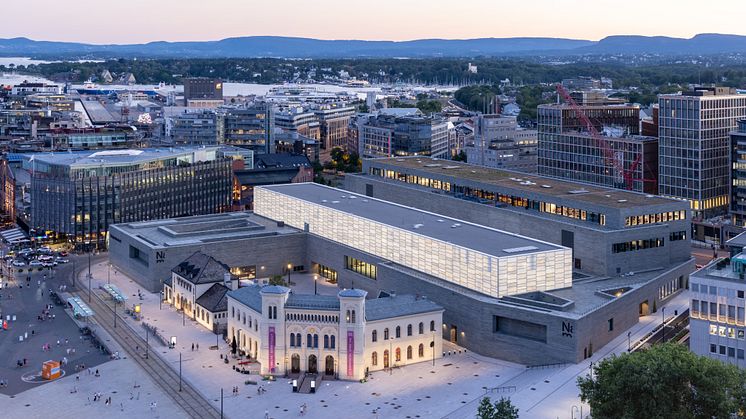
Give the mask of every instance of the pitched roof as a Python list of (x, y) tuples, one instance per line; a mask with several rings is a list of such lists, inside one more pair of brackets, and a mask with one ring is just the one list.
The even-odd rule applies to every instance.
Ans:
[(223, 283), (225, 273), (230, 273), (229, 267), (213, 258), (199, 251), (197, 251), (171, 270), (175, 273), (186, 280), (194, 284), (202, 284), (218, 282)]
[(243, 170), (234, 172), (234, 173), (240, 185), (266, 185), (286, 183), (290, 183), (294, 177), (298, 175), (299, 168), (295, 167), (287, 168), (273, 168), (255, 169)]
[(372, 321), (431, 312), (441, 311), (445, 310), (441, 306), (427, 299), (411, 295), (399, 295), (399, 296), (380, 298), (367, 300), (365, 306), (365, 315), (367, 321)]
[(231, 290), (221, 283), (215, 283), (196, 300), (195, 303), (212, 313), (227, 311), (227, 299), (226, 294)]
[(228, 292), (227, 296), (234, 299), (240, 303), (247, 306), (260, 314), (262, 311), (262, 299), (260, 293), (262, 287), (257, 285), (249, 285), (251, 286), (242, 287)]

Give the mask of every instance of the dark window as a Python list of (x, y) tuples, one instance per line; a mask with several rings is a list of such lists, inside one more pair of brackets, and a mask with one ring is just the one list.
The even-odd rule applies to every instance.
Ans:
[(372, 342), (377, 342), (377, 330), (373, 330), (372, 333)]
[(430, 331), (433, 332), (435, 331), (435, 323), (436, 322), (432, 321), (430, 323)]
[(395, 336), (396, 338), (400, 338), (401, 336), (401, 330), (400, 326), (397, 326), (395, 330)]
[(412, 326), (410, 323), (407, 327), (407, 336), (412, 336)]
[(365, 262), (349, 256), (345, 256), (345, 268), (374, 280), (377, 278), (377, 270), (375, 265)]
[(614, 319), (612, 318), (608, 320), (608, 331), (613, 331), (614, 329)]

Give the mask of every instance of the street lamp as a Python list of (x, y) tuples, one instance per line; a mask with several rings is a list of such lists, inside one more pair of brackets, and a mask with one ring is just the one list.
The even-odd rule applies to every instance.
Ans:
[(290, 263), (288, 263), (287, 266), (287, 282), (289, 286), (290, 284), (290, 273), (292, 268), (292, 264)]
[(627, 335), (628, 339), (628, 352), (631, 352), (631, 331), (628, 331)]
[(317, 283), (318, 275), (316, 274), (314, 274), (314, 295), (317, 295)]
[(665, 343), (665, 307), (662, 307), (662, 343)]
[(110, 284), (110, 279), (111, 263), (107, 263), (107, 284)]
[(179, 390), (181, 393), (182, 389), (182, 355), (180, 351), (179, 356)]
[(435, 332), (433, 332), (433, 338), (430, 345), (432, 349), (432, 362), (433, 368), (435, 365)]

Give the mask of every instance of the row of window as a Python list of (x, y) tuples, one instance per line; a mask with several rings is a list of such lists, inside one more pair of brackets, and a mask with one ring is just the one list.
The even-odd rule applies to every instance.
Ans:
[[(710, 353), (715, 354), (726, 356), (726, 355), (731, 358), (744, 359), (744, 349), (738, 349), (731, 347), (727, 347), (723, 345), (710, 344)], [(727, 354), (725, 353), (727, 349)]]
[(306, 314), (297, 313), (286, 313), (286, 320), (295, 321), (310, 321), (315, 322), (338, 323), (339, 321), (339, 316), (333, 315)]
[[(336, 349), (336, 335), (324, 335), (323, 340), (323, 349)], [(319, 342), (319, 334), (307, 334), (306, 339), (306, 344), (307, 348), (318, 348)], [(303, 346), (302, 337), (300, 333), (291, 333), (289, 347), (297, 347), (299, 348)]]
[(362, 261), (352, 257), (345, 255), (345, 268), (374, 280), (377, 278), (377, 270), (375, 265), (368, 263)]
[[(371, 333), (371, 342), (378, 342), (378, 331), (374, 329)], [(396, 326), (395, 330), (395, 334), (394, 338), (401, 338), (401, 326)], [(407, 336), (413, 336), (413, 325), (408, 323), (407, 328)], [(383, 337), (384, 340), (389, 340), (390, 338), (389, 328), (385, 328), (383, 331), (384, 336)], [(420, 322), (418, 326), (418, 334), (424, 334), (424, 323)], [(435, 331), (435, 322), (431, 320), (430, 325), (430, 331), (433, 332)]]
[(670, 241), (675, 241), (686, 240), (686, 231), (679, 231), (677, 232), (671, 232), (669, 237)]
[[(383, 368), (390, 368), (390, 355), (388, 350), (385, 350), (383, 356)], [(375, 350), (371, 355), (371, 366), (378, 366), (378, 354)], [(406, 359), (409, 360), (413, 359), (413, 348), (411, 345), (406, 348)], [(395, 358), (394, 362), (401, 362), (401, 348), (396, 347), (395, 352)], [(424, 355), (424, 344), (420, 343), (418, 347), (418, 357), (423, 359)]]
[(731, 327), (722, 326), (711, 324), (709, 327), (709, 334), (715, 336), (725, 337), (733, 339), (745, 340), (745, 336), (744, 329), (738, 329)]
[(719, 304), (715, 302), (701, 301), (693, 299), (691, 303), (691, 313), (692, 317), (696, 317), (718, 319), (723, 322), (744, 324), (745, 316), (745, 312), (744, 307), (737, 307), (733, 305)]
[[(241, 311), (236, 309), (235, 307), (231, 307), (231, 317), (235, 319), (239, 322), (241, 322), (245, 325), (247, 325), (247, 317), (245, 312), (241, 314)], [(253, 323), (254, 330), (257, 331), (258, 329), (258, 321), (255, 323), (250, 315), (248, 317), (248, 328), (251, 329)]]
[(640, 215), (625, 217), (625, 226), (634, 226), (647, 224), (662, 223), (673, 221), (686, 220), (686, 210), (681, 210), (679, 211), (672, 211), (660, 213)]
[(695, 283), (690, 283), (690, 288), (692, 292), (698, 292), (704, 294), (725, 296), (731, 298), (735, 298), (744, 299), (745, 295), (743, 290), (737, 290), (730, 288), (719, 288), (715, 286), (710, 286), (703, 284)]
[(650, 238), (652, 239), (635, 240), (627, 242), (617, 243), (612, 244), (612, 253), (618, 253), (641, 250), (655, 248), (659, 247), (663, 247), (665, 244), (664, 238)]

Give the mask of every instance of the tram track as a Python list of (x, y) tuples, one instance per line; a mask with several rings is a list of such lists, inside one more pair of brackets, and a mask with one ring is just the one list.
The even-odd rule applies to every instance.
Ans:
[[(141, 352), (146, 346), (146, 342), (125, 320), (120, 317), (117, 322), (117, 327), (114, 327), (114, 311), (96, 292), (91, 291), (92, 299), (88, 302), (88, 291), (81, 288), (71, 293), (87, 303), (95, 313), (93, 319), (113, 337), (131, 359), (135, 361), (151, 378), (189, 417), (197, 419), (222, 418), (221, 414), (209, 401), (187, 382), (179, 378), (179, 374), (151, 348), (148, 352), (148, 358)], [(75, 276), (79, 272), (74, 272)]]

